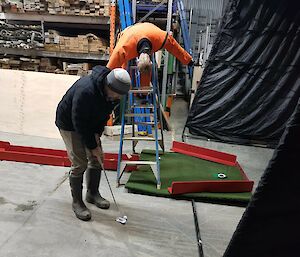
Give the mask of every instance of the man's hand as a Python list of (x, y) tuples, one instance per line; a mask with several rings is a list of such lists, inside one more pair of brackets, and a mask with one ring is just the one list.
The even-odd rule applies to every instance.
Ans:
[(101, 141), (100, 136), (99, 134), (95, 134), (95, 138), (98, 146), (94, 149), (91, 150), (92, 155), (96, 158), (97, 158), (98, 162), (102, 165), (100, 166), (104, 166), (104, 153), (103, 153)]
[(188, 64), (189, 67), (193, 67), (195, 64), (194, 60), (192, 59)]
[(91, 150), (92, 155), (97, 158), (98, 162), (103, 165), (104, 165), (104, 155), (101, 147), (99, 146), (95, 147), (97, 148)]

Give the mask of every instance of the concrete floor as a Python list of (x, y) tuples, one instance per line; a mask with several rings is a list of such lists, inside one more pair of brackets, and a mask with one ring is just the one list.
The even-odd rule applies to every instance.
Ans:
[[(127, 193), (124, 187), (115, 188), (116, 173), (111, 171), (106, 172), (114, 190), (116, 199), (128, 218), (128, 223), (124, 227), (113, 220), (119, 215), (114, 205), (108, 210), (101, 210), (90, 204), (86, 204), (92, 211), (92, 220), (88, 222), (83, 222), (75, 218), (71, 208), (71, 197), (67, 177), (68, 168), (1, 161), (0, 166), (0, 253), (1, 257), (95, 257), (103, 256), (142, 257), (169, 257), (198, 256), (192, 209), (190, 202)], [(198, 219), (206, 257), (218, 257), (222, 256), (245, 208), (202, 203), (197, 203)], [(239, 162), (249, 177), (257, 183), (272, 155), (272, 150), (268, 149), (188, 139), (188, 143), (236, 154)], [(16, 134), (0, 131), (0, 140), (20, 145), (64, 149), (62, 140), (54, 138), (39, 137), (21, 134)], [(167, 150), (174, 139), (180, 140), (187, 113), (186, 103), (179, 98), (174, 104), (172, 110), (172, 123), (175, 129), (174, 133), (165, 133)], [(103, 148), (109, 152), (116, 152), (118, 148), (118, 139), (103, 137)], [(104, 175), (101, 181), (101, 191), (104, 197), (112, 200)], [(146, 148), (146, 145), (139, 145), (140, 149)], [(125, 173), (124, 182), (129, 177)]]

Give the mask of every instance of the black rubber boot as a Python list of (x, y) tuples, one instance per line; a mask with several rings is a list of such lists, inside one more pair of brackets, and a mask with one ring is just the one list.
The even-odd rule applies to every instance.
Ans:
[(110, 203), (100, 195), (99, 190), (98, 191), (101, 175), (101, 170), (93, 169), (88, 168), (86, 171), (86, 178), (87, 188), (86, 201), (90, 203), (94, 204), (99, 208), (103, 209), (107, 209), (110, 207)]
[(71, 191), (73, 199), (72, 206), (72, 208), (77, 218), (84, 221), (87, 221), (91, 219), (91, 214), (89, 209), (87, 208), (82, 199), (82, 190), (83, 176), (79, 177), (77, 177), (70, 175), (69, 179), (70, 183)]

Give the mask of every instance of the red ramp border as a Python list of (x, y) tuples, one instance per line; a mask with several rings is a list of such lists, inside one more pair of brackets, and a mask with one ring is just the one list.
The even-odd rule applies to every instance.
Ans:
[[(32, 147), (11, 145), (10, 142), (0, 141), (0, 160), (21, 162), (39, 164), (48, 165), (69, 167), (71, 164), (68, 158), (66, 150), (59, 150), (43, 148)], [(104, 153), (104, 168), (108, 170), (117, 170), (117, 166), (118, 154), (114, 153)], [(122, 158), (124, 160), (130, 160), (134, 161), (139, 160), (139, 155), (135, 154), (130, 156), (123, 153)], [(138, 168), (135, 166), (127, 166), (126, 171), (136, 170)]]
[(232, 192), (230, 193), (245, 192), (251, 192), (253, 188), (254, 182), (252, 181), (242, 181), (232, 180), (228, 180), (226, 181), (188, 181), (172, 182), (172, 186), (168, 188), (168, 192), (171, 194), (184, 194), (189, 193), (210, 192), (214, 192), (214, 193), (218, 192), (227, 193)]
[(237, 161), (236, 160), (237, 157), (234, 155), (218, 151), (205, 148), (188, 144), (182, 142), (174, 141), (173, 140), (172, 148), (171, 150), (175, 152), (180, 153), (199, 158), (231, 166), (235, 166)]
[(199, 181), (180, 181), (172, 182), (171, 187), (168, 187), (168, 192), (171, 194), (184, 194), (188, 193), (211, 192), (220, 192), (224, 193), (235, 192), (251, 192), (255, 181), (249, 180), (247, 176), (237, 161), (236, 156), (222, 152), (209, 149), (188, 144), (180, 142), (175, 141), (173, 142), (172, 151), (203, 159), (231, 166), (236, 166), (240, 170), (243, 180), (223, 180), (215, 181), (217, 180)]

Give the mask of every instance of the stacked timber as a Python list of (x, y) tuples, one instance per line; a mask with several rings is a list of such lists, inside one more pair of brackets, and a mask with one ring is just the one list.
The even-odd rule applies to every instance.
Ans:
[(110, 4), (110, 0), (6, 0), (4, 1), (0, 1), (0, 12), (20, 13), (29, 12), (43, 13), (47, 13), (55, 15), (70, 15), (93, 16), (109, 16)]
[(60, 36), (57, 32), (53, 30), (49, 30), (48, 32), (45, 32), (45, 50), (50, 51), (56, 51), (76, 53), (108, 53), (108, 44), (107, 40), (98, 37), (93, 34), (81, 35), (74, 37)]
[(59, 69), (58, 64), (57, 66), (56, 60), (50, 59), (51, 58), (46, 58), (42, 57), (41, 59), (40, 57), (40, 63), (39, 70), (40, 72), (55, 73), (63, 73), (61, 69)]
[(0, 56), (0, 69), (11, 69), (16, 70), (35, 71), (51, 73), (62, 74), (75, 75), (80, 76), (84, 76), (88, 75), (92, 68), (92, 65), (88, 63), (79, 63), (59, 62), (52, 58), (43, 58), (45, 57), (38, 58), (16, 57), (17, 56), (11, 57)]
[(29, 58), (21, 57), (19, 58), (0, 58), (0, 68), (5, 69), (25, 70), (28, 71), (39, 71), (39, 69), (40, 59), (34, 58)]
[(109, 53), (109, 45), (108, 41), (102, 38), (98, 37), (93, 34), (90, 33), (86, 35), (86, 36), (88, 40), (88, 52), (91, 53)]
[(48, 31), (44, 33), (45, 37), (44, 42), (44, 49), (47, 51), (60, 51), (60, 36), (58, 32), (54, 30), (48, 30)]
[(24, 13), (23, 5), (23, 1), (21, 0), (6, 0), (4, 1), (0, 1), (0, 11), (2, 12), (19, 13)]
[(23, 8), (25, 12), (33, 12), (44, 13), (47, 9), (47, 5), (46, 0), (23, 0)]
[(88, 75), (89, 70), (91, 69), (91, 65), (88, 63), (77, 63), (75, 64), (71, 63), (63, 62), (63, 70), (65, 74), (71, 75), (84, 76)]
[(61, 36), (60, 39), (60, 51), (64, 52), (83, 53), (87, 53), (89, 52), (88, 45), (88, 40), (86, 36), (79, 35), (76, 37), (65, 37)]
[(48, 10), (49, 14), (73, 15), (90, 16), (109, 16), (110, 4), (110, 0), (47, 0), (48, 4)]

